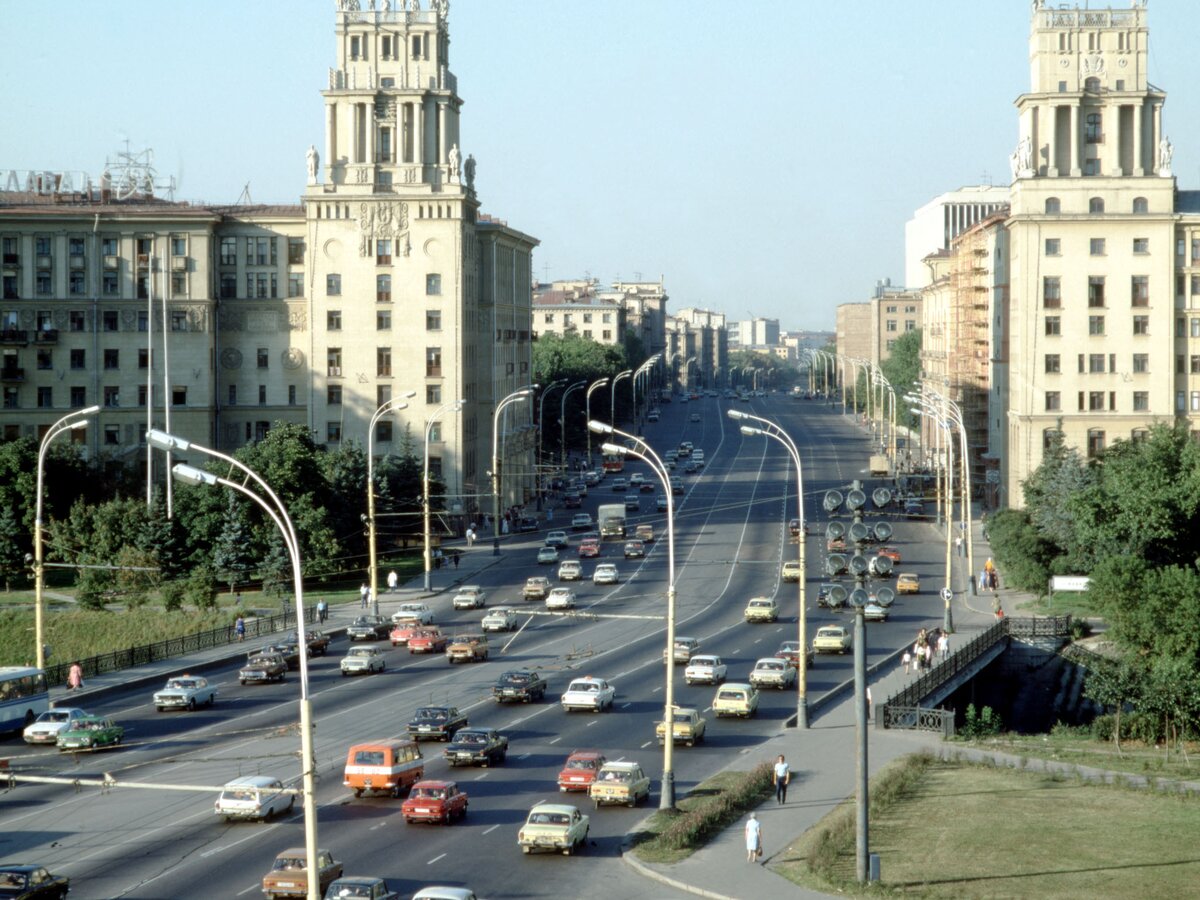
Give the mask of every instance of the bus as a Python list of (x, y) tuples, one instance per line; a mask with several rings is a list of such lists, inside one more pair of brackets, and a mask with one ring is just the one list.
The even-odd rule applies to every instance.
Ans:
[(602, 467), (605, 474), (609, 474), (620, 473), (624, 471), (624, 457), (620, 455), (604, 455)]
[(42, 713), (49, 709), (49, 697), (44, 670), (32, 667), (0, 667), (0, 732), (8, 732), (22, 729), (31, 723)]

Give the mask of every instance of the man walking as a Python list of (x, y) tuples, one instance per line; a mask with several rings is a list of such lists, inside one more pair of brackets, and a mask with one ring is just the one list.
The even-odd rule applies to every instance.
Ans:
[(398, 576), (395, 570), (391, 570), (387, 577), (387, 582), (389, 593), (396, 593), (398, 582)]
[(944, 630), (939, 636), (937, 643), (937, 648), (939, 656), (942, 660), (948, 659), (948, 644), (949, 640), (947, 634)]
[(368, 605), (368, 600), (369, 588), (367, 584), (363, 583), (360, 588), (360, 609), (366, 609)]
[(781, 754), (774, 765), (773, 772), (773, 779), (775, 787), (775, 794), (777, 802), (781, 804), (786, 803), (787, 788), (790, 778), (790, 770), (783, 754)]

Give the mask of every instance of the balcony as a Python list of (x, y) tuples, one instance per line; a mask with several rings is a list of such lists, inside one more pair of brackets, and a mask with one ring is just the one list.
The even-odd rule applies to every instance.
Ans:
[(40, 329), (35, 331), (33, 340), (35, 344), (58, 344), (59, 332), (57, 329)]
[(9, 345), (18, 345), (23, 346), (28, 344), (28, 333), (26, 330), (10, 329), (5, 329), (0, 332), (0, 344)]
[(0, 381), (14, 383), (25, 382), (25, 369), (14, 366), (5, 366), (0, 368)]
[(426, 377), (442, 377), (442, 368), (440, 364), (439, 365), (427, 364), (426, 373)]

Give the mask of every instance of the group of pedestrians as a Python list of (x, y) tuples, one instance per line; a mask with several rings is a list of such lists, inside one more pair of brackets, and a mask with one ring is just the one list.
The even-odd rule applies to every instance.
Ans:
[(923, 627), (918, 633), (916, 640), (911, 649), (906, 649), (902, 657), (905, 675), (910, 672), (910, 667), (913, 672), (917, 672), (924, 668), (932, 668), (935, 656), (942, 661), (949, 657), (949, 634), (941, 629), (928, 630)]

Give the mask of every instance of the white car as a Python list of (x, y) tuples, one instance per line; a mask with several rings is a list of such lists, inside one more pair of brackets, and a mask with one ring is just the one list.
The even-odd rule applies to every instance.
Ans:
[(757, 661), (749, 677), (749, 684), (759, 688), (785, 689), (794, 685), (797, 677), (797, 670), (785, 659), (777, 657), (765, 657)]
[(561, 563), (558, 570), (558, 577), (559, 581), (578, 580), (582, 579), (582, 566), (578, 560), (566, 560)]
[(863, 608), (864, 621), (886, 622), (888, 618), (888, 609), (876, 602), (867, 602)]
[(603, 563), (596, 566), (593, 576), (593, 582), (598, 585), (603, 584), (617, 584), (619, 581), (619, 572), (615, 564), (608, 563)]
[(655, 505), (656, 503), (656, 510), (660, 512), (666, 512), (668, 509), (668, 498), (664, 495), (660, 495), (656, 497)]
[(705, 684), (719, 684), (725, 680), (727, 672), (727, 667), (717, 655), (693, 655), (686, 668), (684, 675), (686, 684), (707, 683)]
[(593, 524), (593, 520), (591, 515), (587, 513), (577, 513), (572, 518), (571, 525), (572, 529), (587, 529), (591, 528)]
[(701, 417), (699, 413), (692, 413), (689, 418), (691, 423), (698, 423), (701, 421)]
[(463, 585), (452, 600), (453, 609), (469, 609), (482, 608), (485, 604), (486, 592), (480, 587), (476, 585)]
[(427, 604), (418, 602), (407, 602), (401, 604), (391, 617), (391, 621), (395, 625), (406, 623), (414, 623), (422, 625), (432, 624), (434, 620), (434, 612)]
[(378, 646), (372, 645), (352, 647), (340, 663), (341, 674), (345, 676), (353, 674), (370, 674), (376, 671), (381, 672), (385, 670), (385, 659)]
[(602, 711), (612, 707), (615, 697), (615, 687), (602, 678), (588, 676), (572, 680), (563, 694), (560, 701), (564, 710), (583, 709), (595, 711)]
[(295, 795), (284, 793), (281, 780), (270, 776), (255, 775), (241, 777), (226, 784), (215, 803), (215, 813), (228, 821), (235, 819), (253, 819), (268, 820), (277, 814), (290, 811), (295, 804)]
[(537, 564), (555, 564), (559, 562), (559, 550), (553, 547), (546, 546), (539, 549), (537, 556)]
[(562, 549), (569, 546), (569, 540), (566, 532), (561, 530), (555, 530), (548, 533), (544, 541), (545, 546), (552, 547), (556, 549)]
[(481, 627), (484, 632), (501, 632), (510, 631), (516, 627), (517, 621), (517, 614), (512, 607), (504, 606), (496, 606), (483, 618)]
[(576, 600), (576, 595), (574, 591), (564, 587), (555, 587), (550, 592), (546, 600), (546, 608), (561, 610), (574, 608)]
[(157, 711), (162, 712), (171, 709), (182, 709), (193, 710), (199, 706), (213, 706), (217, 692), (216, 685), (210, 685), (205, 678), (185, 675), (169, 679), (164, 688), (154, 694), (153, 701)]
[(640, 488), (645, 480), (645, 476), (641, 473), (633, 473), (628, 480), (628, 484), (629, 488)]
[(77, 708), (68, 708), (64, 707), (49, 710), (40, 714), (37, 719), (25, 728), (23, 732), (23, 740), (30, 744), (55, 744), (60, 731), (67, 730), (73, 727), (77, 720), (87, 715), (84, 710)]

